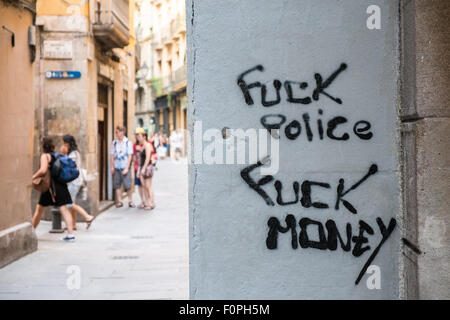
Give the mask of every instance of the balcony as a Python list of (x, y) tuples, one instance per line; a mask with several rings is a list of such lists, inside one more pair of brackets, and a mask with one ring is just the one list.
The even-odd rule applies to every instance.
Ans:
[(141, 64), (142, 54), (142, 50), (140, 45), (139, 42), (136, 42), (135, 45), (135, 58), (136, 72), (137, 70)]
[(180, 90), (186, 87), (186, 67), (182, 67), (172, 72), (168, 75), (166, 75), (160, 78), (154, 78), (149, 82), (151, 82), (152, 94), (155, 97), (159, 97), (167, 94), (171, 92), (175, 92)]
[(171, 78), (173, 88), (176, 90), (178, 90), (181, 88), (186, 86), (186, 81), (187, 77), (186, 72), (186, 68), (185, 66), (175, 70), (172, 74), (172, 80)]
[(177, 15), (171, 26), (171, 31), (173, 36), (177, 36), (182, 33), (186, 33), (186, 20), (185, 16), (179, 15)]
[(186, 24), (185, 17), (181, 15), (177, 15), (175, 19), (174, 18), (170, 24), (166, 24), (162, 26), (159, 26), (157, 30), (152, 30), (152, 46), (160, 48), (165, 44), (167, 44), (179, 38), (181, 34), (186, 34)]
[(129, 29), (129, 0), (97, 0), (96, 3), (95, 14), (93, 24), (93, 32), (98, 41), (102, 43), (105, 49), (122, 48), (128, 45), (130, 36)]
[(161, 43), (165, 44), (171, 41), (171, 28), (169, 26), (165, 26), (167, 27), (162, 28), (161, 33)]

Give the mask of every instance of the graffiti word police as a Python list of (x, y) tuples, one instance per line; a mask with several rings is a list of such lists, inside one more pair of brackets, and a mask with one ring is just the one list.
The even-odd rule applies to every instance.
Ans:
[[(323, 76), (319, 73), (315, 73), (315, 88), (307, 94), (303, 93), (309, 86), (308, 82), (294, 81), (287, 80), (283, 83), (277, 79), (273, 80), (273, 88), (276, 98), (272, 100), (268, 100), (267, 96), (269, 90), (266, 84), (256, 81), (249, 83), (244, 78), (257, 71), (261, 72), (265, 70), (262, 65), (258, 65), (240, 74), (237, 80), (237, 84), (242, 91), (246, 104), (250, 106), (254, 104), (254, 99), (251, 93), (252, 89), (256, 88), (260, 89), (261, 102), (262, 106), (269, 108), (280, 104), (282, 100), (282, 85), (286, 94), (286, 101), (292, 104), (309, 105), (315, 101), (319, 101), (322, 96), (340, 105), (343, 103), (342, 99), (334, 96), (327, 92), (328, 88), (338, 76), (342, 72), (347, 69), (347, 64), (342, 63), (337, 70), (324, 80)], [(289, 140), (297, 140), (304, 131), (307, 141), (330, 139), (337, 141), (348, 141), (351, 137), (347, 130), (342, 129), (349, 120), (343, 116), (337, 116), (327, 120), (324, 119), (325, 115), (323, 110), (319, 108), (316, 115), (312, 115), (307, 112), (303, 113), (301, 119), (291, 119), (288, 122), (285, 115), (277, 113), (264, 115), (260, 121), (264, 128), (271, 132), (271, 130), (281, 130)], [(373, 136), (370, 122), (366, 120), (359, 120), (354, 123), (352, 127), (353, 135), (362, 140), (370, 140)]]

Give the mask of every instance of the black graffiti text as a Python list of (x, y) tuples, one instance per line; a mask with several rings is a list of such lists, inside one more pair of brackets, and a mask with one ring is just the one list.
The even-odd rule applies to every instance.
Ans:
[(274, 187), (277, 194), (276, 203), (281, 206), (295, 205), (299, 203), (305, 208), (327, 209), (333, 206), (335, 210), (339, 210), (341, 204), (350, 212), (354, 214), (358, 212), (354, 205), (344, 198), (346, 195), (355, 190), (370, 177), (378, 172), (378, 168), (376, 164), (372, 164), (365, 175), (360, 179), (347, 187), (344, 178), (339, 179), (336, 189), (336, 200), (331, 205), (324, 200), (313, 200), (312, 194), (316, 188), (331, 189), (331, 184), (323, 181), (315, 181), (305, 180), (301, 183), (295, 180), (292, 185), (293, 197), (287, 200), (283, 194), (283, 183), (275, 178), (271, 175), (264, 176), (257, 181), (250, 176), (252, 172), (263, 164), (260, 160), (256, 163), (241, 170), (241, 176), (250, 188), (257, 192), (269, 206), (276, 206), (273, 200), (262, 187), (274, 181)]
[(282, 99), (281, 91), (283, 86), (286, 94), (286, 100), (290, 103), (307, 105), (315, 101), (319, 101), (321, 96), (325, 96), (338, 104), (342, 104), (342, 99), (333, 96), (325, 90), (330, 86), (340, 73), (347, 69), (347, 64), (343, 63), (332, 74), (325, 79), (321, 74), (317, 73), (314, 74), (315, 83), (312, 91), (310, 91), (308, 95), (303, 92), (309, 88), (308, 82), (287, 80), (282, 83), (279, 79), (274, 79), (272, 83), (273, 89), (275, 92), (275, 99), (271, 100), (267, 99), (268, 88), (267, 85), (257, 81), (248, 84), (244, 79), (244, 77), (253, 72), (263, 72), (265, 68), (261, 65), (258, 65), (245, 71), (237, 77), (237, 84), (242, 91), (245, 101), (247, 105), (254, 105), (254, 100), (251, 94), (250, 90), (254, 88), (260, 88), (261, 100), (261, 104), (265, 107), (270, 107), (279, 104)]
[[(307, 141), (312, 142), (314, 138), (322, 140), (326, 138), (337, 141), (348, 141), (350, 138), (348, 127), (348, 118), (341, 116), (337, 116), (326, 121), (322, 118), (323, 110), (319, 108), (317, 119), (312, 119), (310, 113), (306, 112), (302, 114), (301, 118), (297, 119), (293, 119), (288, 122), (286, 116), (279, 114), (268, 114), (262, 117), (260, 121), (264, 128), (271, 132), (271, 130), (279, 130), (290, 140), (297, 140), (302, 134), (306, 137)], [(363, 120), (359, 120), (351, 126), (353, 134), (361, 140), (368, 140), (372, 139), (373, 135), (370, 122)]]
[[(285, 226), (282, 225), (278, 218), (274, 217), (270, 217), (267, 223), (269, 229), (266, 240), (266, 247), (271, 250), (277, 249), (278, 245), (278, 235), (290, 232), (291, 245), (292, 249), (297, 249), (299, 245), (304, 249), (312, 248), (314, 249), (335, 251), (339, 247), (346, 252), (350, 252), (355, 257), (360, 257), (367, 251), (373, 249), (368, 245), (369, 237), (375, 235), (375, 230), (366, 222), (360, 219), (357, 232), (353, 234), (352, 225), (349, 223), (346, 224), (345, 232), (339, 231), (334, 220), (327, 220), (324, 226), (321, 222), (304, 217), (300, 219), (298, 223), (300, 232), (297, 232), (297, 224), (296, 219), (292, 214), (288, 214), (285, 219)], [(396, 220), (392, 217), (387, 227), (379, 216), (376, 221), (382, 239), (372, 252), (357, 277), (355, 284), (358, 284), (368, 268), (376, 257), (382, 246), (392, 233), (396, 226)]]

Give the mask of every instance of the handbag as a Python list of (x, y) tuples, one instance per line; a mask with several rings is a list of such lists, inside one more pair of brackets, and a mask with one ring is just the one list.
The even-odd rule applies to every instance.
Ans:
[(32, 179), (32, 185), (33, 189), (34, 189), (42, 193), (43, 193), (49, 190), (50, 186), (51, 179), (50, 174), (50, 170), (47, 170), (47, 173), (43, 176)]
[(44, 176), (38, 177), (32, 179), (32, 187), (37, 191), (43, 193), (49, 191), (53, 201), (55, 204), (56, 193), (53, 186), (53, 189), (52, 187), (53, 183), (51, 176), (51, 172), (50, 168), (49, 168)]
[(153, 176), (154, 170), (154, 166), (151, 164), (149, 164), (145, 169), (143, 176), (143, 178), (151, 178)]

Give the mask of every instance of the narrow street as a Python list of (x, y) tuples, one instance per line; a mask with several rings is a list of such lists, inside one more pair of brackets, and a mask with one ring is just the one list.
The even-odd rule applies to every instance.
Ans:
[[(177, 163), (167, 159), (159, 162), (153, 183), (155, 190), (156, 208), (151, 211), (129, 208), (125, 199), (123, 207), (118, 209), (113, 207), (102, 213), (87, 231), (84, 223), (78, 223), (77, 240), (73, 243), (65, 243), (60, 240), (63, 234), (50, 234), (51, 222), (42, 221), (37, 230), (39, 250), (1, 269), (0, 270), (0, 299), (188, 299), (188, 269), (189, 265), (188, 234), (187, 172), (186, 158)], [(79, 270), (81, 277), (79, 289), (70, 280)], [(135, 203), (139, 203), (138, 193), (134, 193)]]

